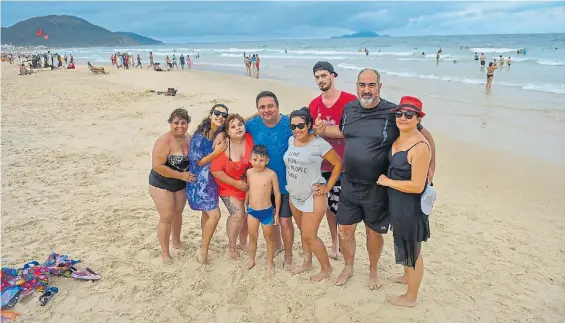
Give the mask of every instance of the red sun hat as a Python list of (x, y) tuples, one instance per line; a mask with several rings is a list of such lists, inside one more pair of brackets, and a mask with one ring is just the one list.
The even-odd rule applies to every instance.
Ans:
[(425, 114), (422, 109), (422, 104), (421, 100), (415, 97), (409, 96), (403, 96), (400, 101), (399, 106), (398, 104), (397, 108), (393, 109), (393, 112), (400, 110), (410, 110), (416, 112), (420, 117), (424, 117), (426, 115)]

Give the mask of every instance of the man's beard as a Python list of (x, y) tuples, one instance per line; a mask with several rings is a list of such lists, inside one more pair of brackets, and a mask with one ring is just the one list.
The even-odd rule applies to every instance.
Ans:
[(376, 106), (378, 100), (378, 96), (374, 96), (370, 98), (361, 98), (359, 99), (360, 105), (364, 108), (372, 108), (375, 106)]
[(331, 87), (332, 85), (331, 80), (328, 85), (324, 87), (320, 87), (321, 91), (324, 92), (328, 91)]

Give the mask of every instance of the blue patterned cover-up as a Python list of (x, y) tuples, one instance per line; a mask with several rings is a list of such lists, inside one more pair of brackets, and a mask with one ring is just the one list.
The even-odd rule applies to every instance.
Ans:
[(206, 156), (213, 152), (213, 137), (210, 141), (201, 133), (196, 133), (191, 137), (189, 159), (190, 160), (189, 171), (195, 175), (196, 179), (194, 182), (187, 182), (186, 189), (186, 194), (189, 205), (193, 210), (204, 211), (210, 211), (218, 207), (218, 187), (210, 172), (211, 162), (203, 166), (199, 166), (197, 162)]

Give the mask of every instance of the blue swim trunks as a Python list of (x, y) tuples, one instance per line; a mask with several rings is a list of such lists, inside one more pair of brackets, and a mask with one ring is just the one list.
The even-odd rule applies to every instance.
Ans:
[(274, 223), (274, 211), (272, 206), (268, 208), (261, 210), (255, 210), (250, 207), (248, 207), (247, 212), (249, 215), (260, 221), (262, 225), (273, 225)]

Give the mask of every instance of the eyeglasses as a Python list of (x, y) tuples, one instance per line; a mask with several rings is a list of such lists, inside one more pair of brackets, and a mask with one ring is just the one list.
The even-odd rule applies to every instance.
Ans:
[(213, 110), (213, 114), (216, 116), (222, 116), (223, 119), (224, 117), (224, 119), (228, 117), (228, 113), (227, 112), (223, 112), (219, 110)]
[(301, 123), (297, 124), (292, 124), (291, 123), (290, 128), (293, 132), (296, 128), (300, 129), (304, 129), (306, 125), (306, 123)]
[(403, 115), (409, 120), (413, 118), (417, 113), (413, 111), (396, 111), (395, 113), (395, 117), (398, 119), (402, 118)]

